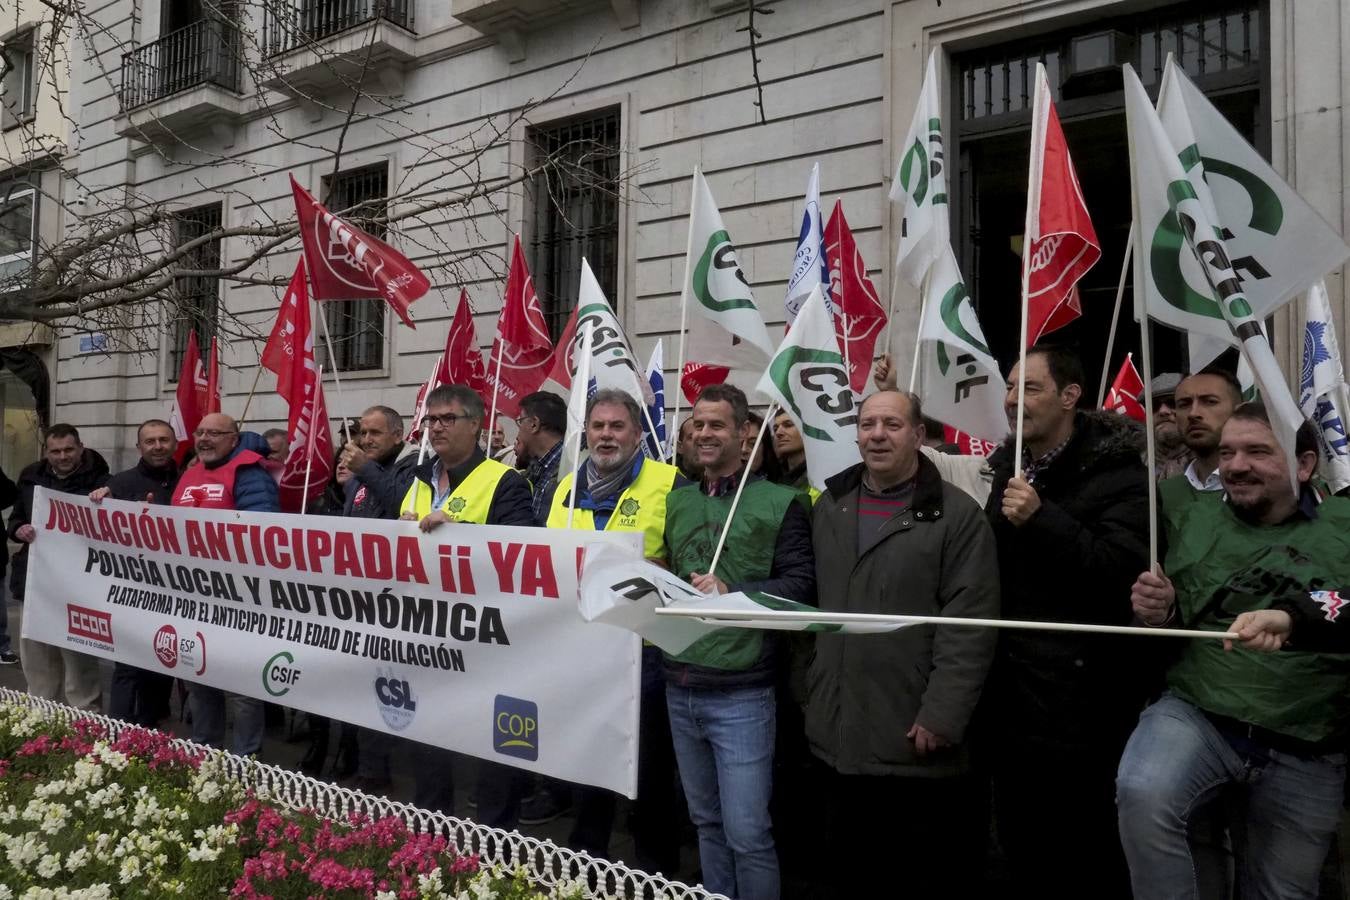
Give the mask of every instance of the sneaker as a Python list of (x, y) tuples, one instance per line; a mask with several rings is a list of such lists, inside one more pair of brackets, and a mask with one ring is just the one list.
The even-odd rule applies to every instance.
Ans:
[(0, 665), (9, 665), (18, 664), (20, 661), (20, 657), (15, 653), (11, 651), (6, 651), (0, 654)]
[(523, 800), (520, 807), (519, 822), (524, 825), (540, 825), (557, 819), (569, 811), (570, 805), (561, 801), (550, 790), (540, 790)]

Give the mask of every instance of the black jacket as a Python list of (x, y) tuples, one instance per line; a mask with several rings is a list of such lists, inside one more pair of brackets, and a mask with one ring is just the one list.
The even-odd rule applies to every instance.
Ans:
[(131, 501), (145, 501), (148, 496), (151, 503), (162, 505), (171, 504), (173, 490), (177, 482), (179, 473), (172, 459), (163, 469), (156, 469), (148, 465), (144, 459), (140, 459), (136, 465), (129, 469), (111, 476), (108, 480), (107, 486), (113, 499)]
[(417, 465), (417, 453), (411, 453), (399, 458), (403, 445), (397, 445), (381, 460), (368, 460), (346, 485), (342, 515), (354, 517), (396, 519), (399, 517), (402, 501), (414, 479)]
[[(12, 541), (21, 526), (30, 524), (34, 488), (38, 486), (65, 493), (86, 495), (94, 490), (107, 484), (109, 479), (109, 468), (103, 457), (92, 449), (84, 448), (80, 464), (69, 476), (62, 478), (55, 475), (45, 458), (32, 463), (21, 472), (18, 482), (18, 496), (7, 527), (7, 535)], [(14, 556), (10, 580), (11, 596), (23, 600), (26, 577), (26, 566), (29, 544), (23, 544)]]
[[(524, 476), (515, 470), (505, 472), (498, 483), (489, 508), (487, 525), (531, 526), (535, 524), (530, 487)], [(476, 448), (468, 460), (449, 470), (448, 487), (452, 489), (471, 473), (486, 457), (482, 450)], [(433, 488), (433, 467), (437, 459), (433, 456), (414, 469), (415, 479)]]
[[(1114, 412), (1079, 412), (1068, 446), (1034, 481), (1041, 507), (1026, 524), (1017, 528), (1001, 514), (1003, 493), (1013, 472), (1012, 440), (990, 457), (994, 483), (985, 510), (996, 537), (1004, 618), (1123, 625), (1131, 624), (1130, 587), (1148, 564), (1148, 492), (1151, 483), (1141, 456), (1144, 435), (1139, 425)], [(1033, 752), (1061, 755), (1085, 751), (1118, 752), (1157, 676), (1150, 646), (1095, 634), (1003, 630), (979, 714), (988, 714), (997, 742), (1014, 742)]]

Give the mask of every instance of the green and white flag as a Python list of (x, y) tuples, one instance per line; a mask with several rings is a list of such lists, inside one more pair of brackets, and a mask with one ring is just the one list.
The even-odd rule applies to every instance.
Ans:
[(926, 413), (950, 426), (982, 440), (998, 443), (1006, 437), (1009, 427), (1004, 408), (1005, 386), (997, 361), (992, 357), (950, 244), (946, 244), (931, 270), (920, 333), (923, 398)]
[(822, 290), (818, 284), (811, 292), (757, 385), (756, 390), (788, 413), (796, 424), (802, 438), (809, 484), (822, 491), (827, 479), (861, 461), (856, 434), (857, 415), (847, 367), (840, 351), (832, 318), (826, 307)]
[(712, 194), (701, 172), (696, 169), (693, 176), (688, 250), (682, 300), (689, 313), (686, 360), (727, 367), (734, 371), (760, 373), (773, 351), (773, 344)]
[[(586, 260), (583, 258), (579, 286), (576, 331), (578, 337), (588, 324), (594, 327), (591, 373), (594, 390), (617, 388), (629, 394), (643, 407), (653, 403), (653, 396), (643, 370), (634, 356), (623, 328)], [(574, 373), (578, 361), (573, 360)]]
[[(1268, 408), (1276, 438), (1284, 449), (1293, 479), (1294, 435), (1303, 420), (1245, 291), (1241, 271), (1227, 247), (1227, 235), (1206, 190), (1196, 190), (1133, 68), (1125, 65), (1124, 76), (1135, 222), (1160, 224), (1136, 229), (1135, 271), (1156, 266), (1153, 255), (1160, 252), (1158, 234), (1165, 235), (1165, 253), (1198, 272), (1199, 281), (1188, 287), (1192, 318), (1217, 321), (1228, 329), (1232, 340), (1238, 343)], [(1155, 300), (1145, 288), (1135, 298), (1148, 315), (1167, 321), (1154, 307)]]
[[(1337, 232), (1279, 175), (1169, 57), (1156, 107), (1165, 133), (1197, 197), (1212, 206), (1234, 272), (1256, 319), (1262, 320), (1350, 257), (1350, 249)], [(1202, 267), (1187, 249), (1173, 217), (1151, 210), (1142, 221), (1147, 253), (1144, 281), (1152, 317), (1190, 334), (1190, 368), (1197, 371), (1227, 348), (1239, 344), (1211, 296)]]
[(889, 196), (890, 200), (903, 205), (901, 233), (896, 262), (898, 271), (913, 287), (920, 287), (924, 275), (942, 253), (942, 248), (950, 242), (949, 211), (943, 140), (941, 103), (937, 75), (937, 50), (930, 52), (920, 96), (908, 132), (904, 140)]

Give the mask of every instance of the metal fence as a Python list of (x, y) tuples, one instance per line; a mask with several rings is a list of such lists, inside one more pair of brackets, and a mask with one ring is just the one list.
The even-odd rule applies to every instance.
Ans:
[(241, 42), (237, 25), (219, 18), (206, 18), (171, 32), (158, 40), (123, 55), (121, 99), (124, 109), (131, 109), (203, 84), (214, 84), (231, 91), (239, 92), (241, 81)]
[(270, 0), (266, 5), (263, 46), (268, 55), (281, 54), (374, 20), (384, 20), (413, 32), (415, 24), (415, 0)]

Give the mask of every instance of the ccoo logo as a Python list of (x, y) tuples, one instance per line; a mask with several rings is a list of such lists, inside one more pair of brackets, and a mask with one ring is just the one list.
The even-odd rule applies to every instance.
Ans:
[(414, 719), (417, 707), (416, 698), (407, 679), (400, 676), (392, 669), (377, 669), (377, 676), (373, 683), (374, 692), (380, 714), (385, 723), (393, 730), (400, 731), (406, 728)]

